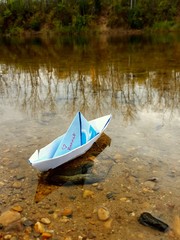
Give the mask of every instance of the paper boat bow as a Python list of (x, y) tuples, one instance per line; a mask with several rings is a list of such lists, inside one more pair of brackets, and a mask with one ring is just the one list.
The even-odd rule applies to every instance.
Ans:
[(107, 126), (111, 118), (111, 115), (109, 115), (99, 118), (93, 120), (89, 122), (85, 119), (82, 113), (78, 112), (74, 118), (70, 126), (65, 134), (59, 137), (45, 147), (39, 150), (40, 151), (36, 150), (34, 154), (30, 158), (29, 160), (32, 165), (41, 171), (45, 171), (56, 167), (85, 153), (100, 136)]

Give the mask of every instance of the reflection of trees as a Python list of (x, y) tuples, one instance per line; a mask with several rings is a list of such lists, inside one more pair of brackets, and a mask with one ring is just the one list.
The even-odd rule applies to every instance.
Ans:
[(64, 79), (59, 79), (56, 74), (57, 69), (41, 67), (38, 71), (30, 67), (28, 72), (24, 72), (10, 67), (6, 70), (8, 72), (2, 76), (1, 75), (0, 82), (1, 95), (9, 99), (13, 103), (22, 107), (23, 110), (35, 115), (51, 112), (55, 112), (58, 108), (64, 112), (73, 112), (78, 109), (87, 113), (96, 111), (100, 113), (107, 112), (112, 112), (116, 109), (121, 111), (126, 121), (134, 119), (138, 108), (153, 107), (156, 111), (161, 110), (166, 111), (164, 110), (170, 109), (172, 113), (176, 109), (178, 109), (180, 94), (180, 83), (179, 79), (180, 73), (175, 71), (167, 72), (165, 75), (157, 72), (147, 72), (143, 74), (144, 82), (139, 82), (138, 74), (132, 73), (125, 73), (119, 72), (118, 67), (111, 65), (103, 75), (91, 67), (89, 73), (80, 71), (76, 72), (69, 72), (69, 76)]
[[(15, 52), (10, 45), (9, 62), (4, 58), (0, 58), (0, 62), (4, 62), (0, 66), (0, 93), (2, 102), (8, 101), (19, 106), (25, 111), (36, 116), (40, 116), (45, 113), (52, 113), (58, 111), (67, 112), (72, 112), (79, 110), (88, 114), (107, 113), (119, 110), (123, 115), (126, 121), (134, 119), (138, 109), (153, 107), (156, 111), (163, 110), (171, 110), (172, 114), (179, 106), (180, 94), (180, 71), (167, 65), (161, 49), (157, 48), (152, 53), (149, 45), (141, 52), (142, 45), (137, 44), (135, 53), (133, 54), (134, 48), (129, 50), (129, 45), (127, 46), (123, 43), (111, 46), (106, 43), (105, 47), (98, 45), (93, 48), (87, 45), (78, 47), (75, 45), (66, 46), (56, 45), (52, 48), (41, 51), (41, 47), (35, 46), (30, 50), (28, 44), (25, 49), (19, 49), (21, 56), (18, 62), (17, 57), (16, 48)], [(155, 53), (158, 55), (158, 61), (153, 63), (155, 67), (156, 64), (167, 66), (167, 68), (150, 67), (151, 63), (148, 59), (144, 58), (144, 54), (149, 54), (151, 58), (155, 56)], [(8, 47), (2, 50), (8, 55)], [(27, 60), (28, 53), (31, 57), (31, 60)]]

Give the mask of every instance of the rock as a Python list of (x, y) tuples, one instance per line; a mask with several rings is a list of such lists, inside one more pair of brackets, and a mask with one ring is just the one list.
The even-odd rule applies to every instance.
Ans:
[(92, 218), (92, 215), (88, 213), (86, 213), (85, 216), (86, 219), (88, 219)]
[(169, 226), (167, 224), (151, 215), (150, 213), (146, 212), (145, 212), (141, 214), (138, 220), (142, 225), (151, 227), (152, 228), (153, 228), (162, 232), (167, 232), (165, 231), (169, 230)]
[(22, 212), (23, 210), (21, 206), (17, 205), (15, 207), (14, 205), (11, 209), (18, 212)]
[(15, 221), (17, 222), (14, 222), (5, 227), (4, 231), (5, 230), (7, 232), (22, 232), (23, 230), (23, 226), (20, 221)]
[(4, 182), (0, 181), (0, 187), (2, 187), (6, 184)]
[(12, 235), (8, 234), (6, 235), (5, 235), (3, 239), (7, 240), (11, 239)]
[(172, 229), (173, 227), (173, 230), (177, 236), (180, 236), (180, 217), (179, 216), (175, 216), (174, 219)]
[(127, 202), (128, 198), (124, 197), (123, 197), (119, 199), (121, 200), (119, 201), (123, 202)]
[(86, 198), (93, 197), (94, 193), (93, 191), (89, 190), (84, 190), (83, 194), (83, 198)]
[(146, 181), (145, 183), (144, 181), (144, 186), (150, 189), (153, 189), (154, 188), (156, 183), (153, 181)]
[(17, 181), (13, 183), (12, 186), (13, 188), (17, 188), (17, 189), (21, 188), (22, 185), (21, 182)]
[(25, 176), (21, 174), (19, 174), (15, 176), (17, 180), (21, 180), (25, 178)]
[(62, 216), (71, 217), (72, 217), (73, 214), (73, 210), (70, 208), (65, 208), (61, 213)]
[(44, 232), (43, 234), (42, 232), (41, 239), (43, 240), (48, 239), (52, 237), (52, 234), (48, 232)]
[(97, 187), (98, 185), (98, 183), (93, 183), (92, 185), (93, 187)]
[(18, 237), (14, 236), (13, 237), (12, 236), (10, 240), (18, 240)]
[[(96, 237), (96, 236), (92, 231), (88, 231), (87, 236), (86, 235), (85, 239), (95, 239)], [(84, 238), (83, 237), (83, 239), (84, 239)]]
[(147, 180), (148, 181), (152, 181), (157, 183), (159, 180), (157, 177), (152, 177)]
[(111, 218), (110, 218), (106, 221), (105, 221), (104, 225), (107, 229), (111, 229), (112, 227), (112, 223), (113, 219)]
[(110, 214), (107, 208), (103, 207), (100, 207), (97, 212), (99, 220), (104, 221), (108, 220), (110, 218)]
[(34, 226), (34, 229), (36, 233), (44, 233), (45, 231), (44, 225), (42, 223), (38, 222), (36, 222)]
[(115, 200), (115, 197), (116, 193), (114, 192), (108, 192), (106, 195), (106, 196), (108, 199), (112, 199)]
[(47, 218), (41, 218), (40, 222), (47, 225), (51, 223), (51, 221)]
[(63, 239), (65, 240), (72, 240), (72, 237), (68, 236)]
[(95, 188), (99, 191), (103, 191), (104, 189), (103, 185), (101, 184), (97, 184), (99, 185)]
[(1, 224), (6, 227), (7, 226), (14, 222), (18, 221), (19, 219), (20, 221), (21, 216), (19, 212), (10, 210), (9, 210), (5, 212), (3, 212), (0, 216), (0, 224)]
[(22, 221), (23, 225), (27, 227), (34, 225), (34, 222), (28, 219), (26, 219)]
[(64, 216), (58, 220), (61, 221), (59, 222), (66, 223), (70, 221), (68, 217)]
[(114, 159), (116, 163), (120, 162), (122, 159), (122, 155), (118, 153), (117, 152), (114, 156)]

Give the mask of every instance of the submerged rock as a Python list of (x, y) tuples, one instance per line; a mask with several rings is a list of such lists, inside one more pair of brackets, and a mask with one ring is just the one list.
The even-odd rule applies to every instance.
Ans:
[(59, 185), (68, 184), (89, 184), (96, 183), (103, 180), (107, 175), (114, 163), (114, 161), (106, 156), (106, 159), (103, 159), (103, 157), (99, 159), (96, 157), (106, 148), (108, 144), (109, 145), (110, 140), (108, 136), (104, 134), (103, 134), (87, 153), (76, 159), (47, 172), (44, 176), (46, 181), (51, 184)]
[(151, 215), (150, 213), (146, 212), (145, 212), (141, 214), (138, 220), (142, 225), (148, 226), (155, 229), (160, 231), (162, 232), (166, 232), (169, 228), (169, 226), (167, 224)]
[(173, 231), (177, 234), (175, 235), (180, 236), (180, 216), (176, 216), (174, 217), (173, 226)]
[(5, 212), (3, 212), (0, 216), (0, 224), (1, 224), (5, 227), (19, 220), (20, 220), (21, 216), (19, 212), (10, 210), (9, 210)]
[(108, 209), (104, 207), (100, 207), (97, 212), (98, 216), (98, 219), (102, 221), (105, 221), (109, 219), (110, 217), (110, 213)]

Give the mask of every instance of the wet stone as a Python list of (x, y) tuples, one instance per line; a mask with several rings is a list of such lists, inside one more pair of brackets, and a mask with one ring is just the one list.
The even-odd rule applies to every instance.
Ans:
[(16, 221), (20, 220), (21, 216), (19, 212), (15, 211), (14, 211), (9, 210), (5, 212), (0, 215), (0, 224), (4, 225), (2, 226), (7, 226), (12, 223)]
[(25, 176), (21, 174), (19, 174), (14, 177), (18, 180), (21, 180), (25, 178)]
[(98, 216), (98, 219), (102, 221), (105, 221), (109, 219), (110, 215), (110, 214), (107, 208), (103, 207), (100, 207), (97, 212)]
[(12, 236), (10, 240), (18, 240), (18, 237), (14, 236), (13, 237)]
[(41, 239), (43, 240), (48, 239), (52, 237), (52, 234), (48, 232), (44, 232), (43, 234), (42, 232)]
[(29, 226), (33, 226), (34, 224), (34, 222), (30, 220), (27, 219), (23, 221), (23, 225), (27, 227)]
[(64, 240), (72, 240), (72, 237), (68, 236), (66, 236)]
[(176, 235), (180, 237), (180, 216), (175, 215), (177, 216), (174, 217), (173, 224), (173, 231), (174, 231)]
[(83, 193), (83, 198), (89, 198), (93, 197), (94, 193), (93, 191), (89, 190), (84, 190)]
[(73, 214), (73, 210), (70, 208), (65, 208), (61, 213), (62, 216), (71, 217), (72, 217)]
[(22, 184), (21, 182), (17, 181), (13, 183), (12, 186), (13, 188), (17, 188), (17, 189), (21, 188)]
[(153, 189), (155, 187), (156, 183), (153, 181), (146, 181), (145, 183), (144, 181), (144, 186), (150, 189)]
[(141, 214), (138, 220), (139, 222), (140, 223), (145, 226), (149, 226), (149, 227), (153, 228), (162, 232), (166, 232), (169, 228), (169, 226), (167, 224), (151, 215), (150, 213), (146, 212), (145, 212)]
[(17, 205), (15, 207), (14, 205), (11, 209), (18, 212), (22, 212), (23, 210), (21, 206)]
[(106, 195), (107, 198), (110, 199), (115, 200), (115, 199), (116, 195), (115, 197), (116, 193), (114, 192), (108, 192)]
[(105, 222), (104, 224), (105, 228), (110, 229), (112, 228), (112, 224), (113, 220), (114, 219), (110, 218), (106, 221)]
[(15, 221), (17, 222), (14, 222), (8, 225), (5, 229), (6, 232), (22, 232), (23, 230), (23, 226), (20, 221)]
[(34, 229), (36, 233), (44, 233), (45, 231), (44, 225), (42, 223), (38, 222), (36, 222), (34, 226)]
[(51, 221), (47, 218), (41, 218), (40, 222), (41, 220), (41, 224), (42, 223), (47, 225), (51, 223)]
[(4, 236), (4, 239), (7, 240), (11, 239), (12, 235), (8, 234)]

